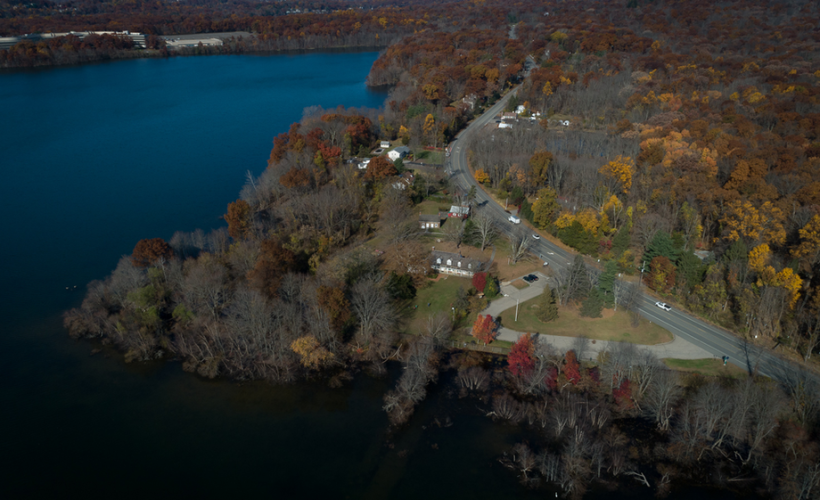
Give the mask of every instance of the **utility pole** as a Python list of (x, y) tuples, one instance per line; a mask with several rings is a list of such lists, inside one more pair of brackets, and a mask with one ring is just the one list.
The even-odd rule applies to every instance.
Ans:
[(518, 313), (519, 307), (519, 300), (517, 297), (516, 302), (516, 307), (515, 320), (513, 321), (517, 322)]

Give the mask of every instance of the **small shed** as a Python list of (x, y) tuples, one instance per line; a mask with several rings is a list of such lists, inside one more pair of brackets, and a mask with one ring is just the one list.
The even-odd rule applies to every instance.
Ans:
[(386, 140), (382, 140), (380, 143), (380, 147), (383, 148), (389, 148), (390, 146), (390, 142)]

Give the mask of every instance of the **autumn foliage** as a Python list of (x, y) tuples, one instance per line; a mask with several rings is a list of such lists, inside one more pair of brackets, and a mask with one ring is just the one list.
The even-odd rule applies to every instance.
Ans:
[(228, 204), (227, 212), (224, 217), (228, 225), (229, 235), (236, 240), (247, 238), (250, 227), (250, 205), (245, 201), (240, 199), (235, 202)]
[(494, 340), (497, 333), (496, 330), (497, 325), (491, 315), (480, 315), (479, 313), (472, 329), (472, 334), (476, 339), (485, 344), (489, 344)]
[(330, 352), (318, 342), (314, 335), (308, 335), (299, 338), (293, 341), (290, 346), (293, 351), (300, 356), (302, 365), (307, 368), (312, 369), (318, 369), (333, 360), (334, 354)]
[(535, 361), (534, 357), (535, 349), (534, 342), (530, 333), (526, 333), (520, 337), (513, 345), (507, 359), (509, 370), (515, 376), (524, 376), (530, 373), (534, 367)]
[(483, 292), (485, 288), (487, 280), (487, 273), (483, 272), (478, 272), (473, 275), (471, 282), (473, 287), (479, 292)]
[(141, 240), (136, 244), (132, 253), (131, 261), (135, 267), (147, 267), (153, 264), (162, 257), (167, 260), (173, 257), (173, 250), (162, 238), (154, 238), (152, 239), (145, 239)]
[(388, 158), (384, 156), (379, 156), (374, 158), (369, 162), (365, 176), (366, 179), (376, 180), (377, 181), (397, 174), (398, 173), (392, 162), (390, 162)]
[(577, 359), (574, 351), (570, 350), (565, 354), (565, 362), (563, 366), (563, 373), (567, 380), (574, 385), (578, 384), (581, 379), (580, 364)]

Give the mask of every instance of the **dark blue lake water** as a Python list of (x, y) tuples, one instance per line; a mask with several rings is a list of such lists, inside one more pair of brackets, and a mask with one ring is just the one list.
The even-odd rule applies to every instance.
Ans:
[[(79, 304), (87, 281), (104, 278), (140, 238), (170, 238), (174, 231), (219, 227), (228, 202), (236, 200), (247, 170), (257, 174), (265, 168), (273, 137), (299, 119), (307, 105), (379, 107), (386, 95), (367, 90), (363, 82), (377, 54), (370, 52), (268, 56), (237, 56), (139, 60), (78, 67), (0, 74), (0, 213), (4, 214), (0, 283), (0, 367), (2, 450), (0, 489), (4, 498), (258, 497), (293, 498), (535, 498), (544, 495), (522, 489), (496, 459), (521, 437), (519, 429), (493, 424), (476, 411), (476, 402), (456, 400), (448, 383), (437, 384), (408, 427), (390, 436), (380, 400), (392, 381), (361, 376), (343, 389), (331, 390), (322, 382), (308, 382), (286, 387), (199, 380), (173, 363), (126, 365), (118, 354), (90, 356), (92, 342), (71, 340), (61, 326), (61, 312)], [(441, 430), (432, 423), (447, 414), (453, 418), (453, 427)]]

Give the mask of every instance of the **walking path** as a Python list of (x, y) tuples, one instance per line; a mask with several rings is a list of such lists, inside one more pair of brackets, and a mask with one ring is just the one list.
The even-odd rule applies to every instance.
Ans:
[[(481, 314), (488, 314), (495, 318), (500, 316), (502, 312), (524, 302), (540, 295), (550, 279), (540, 273), (535, 273), (540, 279), (521, 290), (509, 284), (500, 286), (503, 296), (491, 302)], [(635, 344), (637, 348), (650, 351), (659, 358), (694, 359), (714, 358), (713, 354), (677, 336), (670, 342), (651, 346)], [(552, 335), (538, 334), (538, 340), (547, 343), (562, 352), (578, 348), (578, 338)], [(597, 340), (587, 340), (583, 349), (585, 358), (595, 358), (599, 352), (606, 350), (617, 342)], [(507, 341), (514, 342), (525, 333), (506, 328), (500, 327), (497, 339)]]

